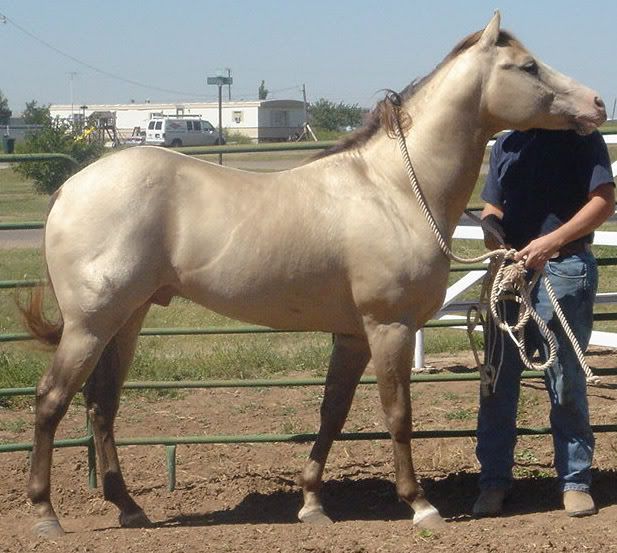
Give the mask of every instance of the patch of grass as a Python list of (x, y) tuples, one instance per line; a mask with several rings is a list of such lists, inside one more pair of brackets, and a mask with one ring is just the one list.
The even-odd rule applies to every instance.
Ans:
[(422, 529), (417, 532), (419, 537), (426, 540), (429, 539), (434, 539), (437, 535), (432, 531), (428, 529)]
[(42, 220), (46, 212), (49, 199), (48, 196), (35, 193), (32, 181), (23, 177), (18, 174), (11, 168), (0, 168), (0, 222), (11, 222), (34, 221)]
[(0, 388), (16, 388), (27, 387), (35, 385), (47, 365), (47, 353), (40, 356), (31, 354), (33, 352), (14, 350), (16, 351), (0, 351)]
[[(425, 352), (428, 354), (435, 354), (445, 352), (449, 352), (470, 351), (469, 339), (464, 331), (445, 328), (429, 328), (425, 330)], [(476, 339), (481, 342), (481, 335), (477, 335)]]
[[(314, 374), (325, 374), (331, 347), (329, 337), (325, 335), (298, 335), (294, 343), (286, 343), (277, 336), (210, 337), (201, 339), (201, 347), (184, 348), (182, 344), (186, 342), (180, 338), (180, 344), (175, 343), (161, 350), (144, 343), (140, 344), (129, 377), (134, 380), (172, 380), (235, 379), (263, 378), (284, 374), (290, 371), (310, 372)], [(170, 340), (170, 338), (162, 338), (158, 340)]]
[(552, 474), (545, 470), (526, 467), (515, 466), (513, 469), (513, 474), (515, 478), (526, 478), (541, 479), (552, 478)]
[(281, 426), (281, 433), (284, 434), (295, 434), (301, 431), (302, 431), (302, 429), (297, 427), (297, 426), (294, 422), (289, 420), (285, 420)]
[[(0, 249), (0, 262), (1, 272), (0, 279), (5, 280), (33, 279), (40, 278), (45, 275), (43, 259), (41, 250), (37, 248), (22, 248), (18, 249)], [(11, 294), (10, 289), (2, 293), (5, 294)]]
[(0, 421), (0, 431), (8, 432), (17, 434), (21, 433), (30, 427), (29, 422), (23, 419), (19, 418), (11, 420), (4, 421)]
[(474, 411), (470, 409), (466, 408), (460, 408), (447, 412), (445, 416), (447, 420), (452, 421), (463, 421), (473, 419), (477, 416)]
[(528, 449), (524, 449), (524, 450), (515, 454), (515, 461), (518, 463), (534, 464), (539, 462), (539, 460), (536, 456), (532, 451)]
[(518, 415), (521, 419), (529, 416), (533, 416), (537, 411), (537, 406), (540, 404), (541, 400), (538, 395), (530, 393), (523, 388), (521, 388), (519, 397), (518, 408)]
[[(48, 354), (43, 352), (22, 350), (16, 347), (8, 351), (0, 351), (0, 388), (18, 388), (35, 386), (48, 364)], [(33, 400), (32, 396), (18, 396), (4, 397), (0, 397), (0, 407), (23, 406), (30, 405)]]

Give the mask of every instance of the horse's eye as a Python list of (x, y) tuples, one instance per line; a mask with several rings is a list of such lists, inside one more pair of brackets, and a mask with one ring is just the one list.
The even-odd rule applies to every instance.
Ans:
[(521, 67), (522, 70), (532, 75), (537, 75), (539, 70), (539, 68), (535, 60), (530, 60), (532, 61), (527, 62), (523, 65)]

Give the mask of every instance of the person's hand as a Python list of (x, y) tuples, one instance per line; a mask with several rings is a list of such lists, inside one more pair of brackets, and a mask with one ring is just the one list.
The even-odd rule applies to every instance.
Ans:
[(557, 254), (560, 246), (558, 241), (551, 233), (533, 240), (524, 248), (515, 255), (515, 261), (525, 260), (525, 268), (537, 270), (542, 270), (547, 261)]

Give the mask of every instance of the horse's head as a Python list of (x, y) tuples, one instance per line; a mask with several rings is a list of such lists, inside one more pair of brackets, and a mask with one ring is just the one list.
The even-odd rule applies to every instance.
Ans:
[(478, 40), (459, 57), (467, 57), (470, 64), (479, 64), (474, 71), (480, 71), (482, 82), (481, 110), (489, 125), (494, 131), (506, 129), (525, 130), (531, 128), (564, 129), (574, 129), (581, 134), (588, 134), (607, 119), (604, 104), (597, 92), (556, 71), (539, 60), (508, 32), (500, 30), (500, 17), (498, 11), (484, 30), (467, 39)]

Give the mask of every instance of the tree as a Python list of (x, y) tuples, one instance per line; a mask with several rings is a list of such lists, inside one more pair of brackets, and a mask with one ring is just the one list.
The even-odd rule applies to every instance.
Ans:
[(38, 131), (27, 137), (25, 143), (20, 146), (20, 153), (62, 153), (70, 156), (77, 161), (77, 165), (63, 159), (44, 161), (32, 161), (19, 163), (16, 168), (18, 172), (28, 178), (33, 179), (35, 190), (40, 193), (51, 194), (56, 190), (73, 174), (100, 157), (103, 152), (103, 145), (97, 142), (90, 142), (73, 133), (70, 124), (57, 118), (53, 119), (49, 118)]
[(267, 98), (269, 91), (265, 86), (265, 82), (266, 81), (262, 80), (258, 90), (258, 97), (260, 100), (264, 100)]
[(0, 125), (8, 125), (12, 114), (12, 112), (9, 108), (8, 104), (8, 100), (3, 94), (0, 89)]
[(23, 113), (23, 117), (26, 124), (31, 124), (44, 125), (49, 123), (51, 119), (50, 110), (50, 106), (38, 106), (36, 99), (26, 103), (26, 107)]
[(352, 105), (341, 102), (337, 104), (321, 97), (318, 101), (309, 106), (309, 113), (312, 126), (316, 128), (333, 131), (342, 129), (348, 127), (356, 127), (360, 125), (362, 121), (362, 114), (363, 110), (356, 104)]

